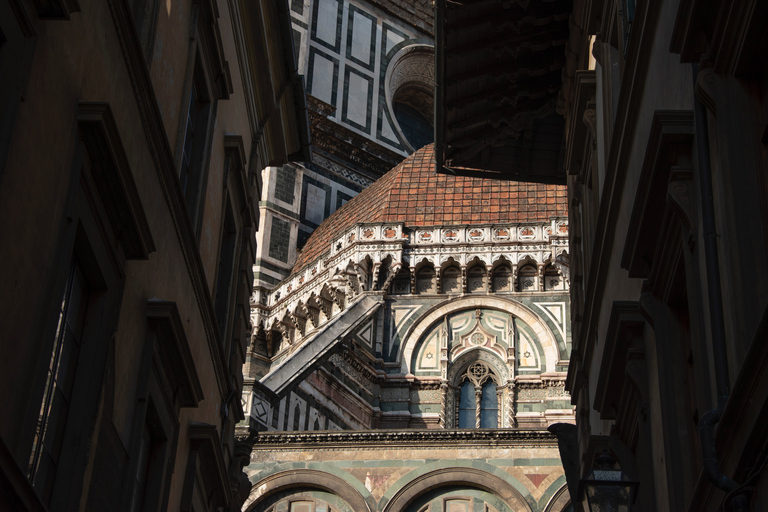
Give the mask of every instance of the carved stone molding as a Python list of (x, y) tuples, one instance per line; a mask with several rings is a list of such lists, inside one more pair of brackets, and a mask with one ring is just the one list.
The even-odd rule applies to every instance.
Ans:
[(254, 442), (254, 450), (278, 450), (282, 447), (294, 450), (298, 445), (320, 449), (331, 449), (380, 445), (387, 446), (407, 446), (411, 445), (432, 446), (480, 445), (487, 446), (489, 442), (498, 445), (514, 445), (553, 446), (557, 445), (555, 436), (549, 432), (532, 430), (484, 429), (480, 430), (468, 429), (430, 429), (426, 430), (390, 431), (359, 431), (279, 432), (261, 432)]

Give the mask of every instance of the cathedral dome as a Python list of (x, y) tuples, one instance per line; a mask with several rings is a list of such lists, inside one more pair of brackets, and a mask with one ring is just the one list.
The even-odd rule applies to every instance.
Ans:
[(417, 151), (345, 204), (319, 226), (308, 239), (293, 268), (294, 273), (303, 269), (330, 249), (332, 241), (353, 225), (360, 223), (401, 223), (407, 228), (430, 226), (510, 224), (545, 221), (553, 217), (565, 217), (567, 213), (566, 187), (562, 186), (450, 176), (435, 172), (434, 146), (430, 144)]

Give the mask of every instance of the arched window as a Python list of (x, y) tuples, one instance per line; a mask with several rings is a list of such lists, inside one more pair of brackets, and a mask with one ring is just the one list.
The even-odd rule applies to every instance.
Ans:
[(502, 291), (512, 291), (512, 272), (510, 266), (507, 264), (502, 264), (497, 266), (493, 273), (493, 281), (492, 285), (495, 292)]
[(435, 269), (430, 265), (426, 265), (417, 271), (416, 281), (417, 293), (436, 293)]
[(406, 294), (411, 293), (410, 286), (410, 273), (409, 269), (407, 265), (403, 265), (400, 269), (398, 273), (393, 280), (390, 286), (390, 293), (395, 294)]
[(537, 287), (536, 282), (537, 270), (535, 265), (531, 264), (521, 266), (518, 272), (518, 291), (536, 291)]
[(467, 279), (467, 291), (470, 293), (481, 293), (486, 291), (484, 282), (485, 272), (485, 266), (477, 264), (473, 266), (468, 270)]
[(550, 264), (545, 268), (544, 273), (544, 291), (564, 290), (564, 281), (559, 271), (554, 265)]
[(475, 413), (476, 413), (475, 386), (468, 380), (462, 384), (460, 389), (459, 412), (459, 428), (474, 428), (476, 423)]
[(442, 289), (443, 293), (461, 293), (461, 273), (458, 267), (453, 264), (442, 271), (441, 278)]
[[(477, 361), (470, 365), (462, 376), (458, 395), (458, 428), (499, 428), (499, 405), (497, 385), (494, 379), (495, 374), (485, 362)], [(477, 422), (478, 415), (480, 420), (479, 426)]]
[(498, 428), (498, 402), (497, 391), (495, 383), (489, 379), (482, 387), (482, 392), (480, 404), (481, 409), (480, 428)]
[(389, 256), (383, 260), (380, 265), (379, 268), (377, 280), (377, 288), (382, 290), (382, 286), (386, 283), (388, 278), (391, 271), (391, 264), (392, 258)]

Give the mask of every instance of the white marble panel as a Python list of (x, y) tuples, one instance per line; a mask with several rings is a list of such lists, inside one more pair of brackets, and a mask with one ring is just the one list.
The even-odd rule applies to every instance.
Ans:
[(314, 185), (307, 183), (307, 193), (305, 209), (305, 218), (309, 221), (315, 224), (321, 224), (325, 217), (324, 215), (326, 196), (326, 191)]
[(318, 11), (315, 29), (316, 31), (316, 38), (325, 42), (332, 46), (336, 46), (336, 40), (338, 17), (338, 9), (339, 5), (338, 0), (316, 0), (318, 3)]
[(385, 138), (393, 141), (397, 141), (397, 137), (394, 132), (389, 122), (385, 113), (380, 111), (380, 115), (382, 120), (381, 136)]
[(386, 54), (396, 45), (403, 41), (405, 38), (398, 34), (390, 30), (386, 30)]
[(320, 53), (315, 53), (313, 60), (312, 79), (311, 94), (317, 98), (327, 103), (333, 103), (334, 67), (334, 63), (330, 60), (324, 57)]
[(347, 113), (347, 119), (365, 127), (367, 118), (368, 99), (370, 84), (368, 80), (354, 73), (349, 73), (349, 79)]
[(351, 56), (362, 62), (370, 65), (372, 56), (370, 51), (372, 32), (375, 28), (372, 20), (363, 15), (358, 12), (353, 12), (353, 24), (351, 50)]

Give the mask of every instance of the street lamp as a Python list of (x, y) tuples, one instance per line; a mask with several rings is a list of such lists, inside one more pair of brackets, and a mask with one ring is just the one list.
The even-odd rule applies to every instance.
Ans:
[(586, 479), (581, 480), (581, 485), (584, 490), (585, 510), (592, 512), (631, 512), (639, 483), (630, 481), (620, 469), (614, 469), (616, 460), (605, 452), (595, 460), (595, 467)]

